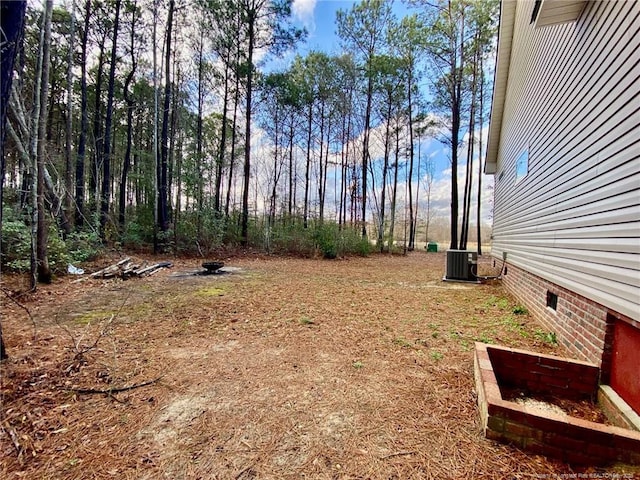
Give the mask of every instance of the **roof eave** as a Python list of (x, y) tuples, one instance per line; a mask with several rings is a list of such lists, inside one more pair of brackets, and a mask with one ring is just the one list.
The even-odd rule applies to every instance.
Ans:
[(494, 77), (494, 84), (487, 150), (484, 170), (485, 174), (495, 174), (497, 170), (497, 161), (506, 94), (512, 47), (513, 32), (515, 21), (516, 1), (512, 0), (501, 0), (496, 67)]

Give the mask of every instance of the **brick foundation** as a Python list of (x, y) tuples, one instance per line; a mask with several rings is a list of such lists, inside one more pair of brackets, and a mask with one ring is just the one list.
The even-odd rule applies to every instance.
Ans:
[[(577, 357), (593, 363), (602, 368), (603, 380), (606, 384), (611, 358), (612, 330), (613, 322), (619, 317), (603, 306), (564, 288), (558, 286), (513, 265), (507, 264), (507, 274), (503, 276), (503, 283), (506, 289), (527, 307), (532, 314), (550, 331), (556, 333), (559, 342), (569, 349)], [(557, 295), (557, 309), (547, 308), (547, 292)]]

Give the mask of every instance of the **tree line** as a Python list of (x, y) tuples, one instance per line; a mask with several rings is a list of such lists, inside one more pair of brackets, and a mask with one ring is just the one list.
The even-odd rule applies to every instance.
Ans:
[[(480, 229), (481, 130), (486, 118), (490, 81), (486, 66), (494, 45), (497, 1), (412, 0), (407, 15), (398, 19), (390, 1), (364, 0), (338, 12), (334, 23), (343, 48), (339, 55), (318, 51), (295, 55), (286, 68), (274, 70), (272, 58), (293, 52), (305, 40), (306, 32), (294, 25), (291, 0), (71, 0), (54, 5), (52, 0), (27, 5), (21, 41), (16, 44), (12, 86), (7, 95), (7, 119), (2, 161), (3, 261), (30, 267), (32, 283), (51, 280), (50, 256), (60, 246), (113, 243), (153, 245), (154, 250), (195, 250), (203, 254), (223, 244), (258, 245), (270, 249), (278, 242), (294, 244), (296, 234), (335, 255), (336, 237), (366, 248), (353, 237), (372, 238), (380, 250), (392, 248), (398, 227), (398, 211), (405, 209), (408, 249), (415, 248), (421, 189), (428, 195), (434, 168), (419, 149), (423, 140), (431, 135), (449, 146), (452, 174), (450, 248), (467, 248), (473, 194), (478, 194), (476, 218)], [(466, 161), (464, 188), (460, 206), (457, 177), (460, 161)]]

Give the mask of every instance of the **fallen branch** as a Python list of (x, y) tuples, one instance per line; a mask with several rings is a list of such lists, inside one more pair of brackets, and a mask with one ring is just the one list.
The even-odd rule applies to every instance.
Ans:
[(398, 452), (392, 453), (384, 456), (378, 457), (382, 460), (383, 460), (399, 456), (410, 455), (414, 454), (416, 452), (412, 451), (400, 451)]
[(67, 390), (80, 394), (100, 394), (111, 395), (114, 393), (118, 393), (135, 389), (151, 385), (159, 381), (164, 375), (163, 375), (152, 380), (128, 386), (104, 389), (80, 389), (72, 388)]
[[(56, 324), (66, 332), (72, 341), (74, 354), (74, 362), (83, 360), (85, 354), (92, 350), (97, 348), (100, 340), (108, 334), (108, 329), (118, 317), (122, 311), (131, 294), (129, 291), (116, 312), (107, 319), (104, 319), (97, 337), (91, 345), (83, 347), (81, 345), (84, 335), (84, 331), (77, 340), (69, 328), (65, 325), (61, 324), (56, 315), (55, 320)], [(73, 363), (67, 367), (67, 370), (72, 369), (74, 364)]]

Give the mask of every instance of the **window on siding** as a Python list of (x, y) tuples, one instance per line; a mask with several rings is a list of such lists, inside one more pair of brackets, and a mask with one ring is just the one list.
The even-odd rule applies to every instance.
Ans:
[(529, 160), (529, 156), (528, 149), (525, 149), (520, 155), (516, 161), (516, 183), (526, 176), (528, 172)]

